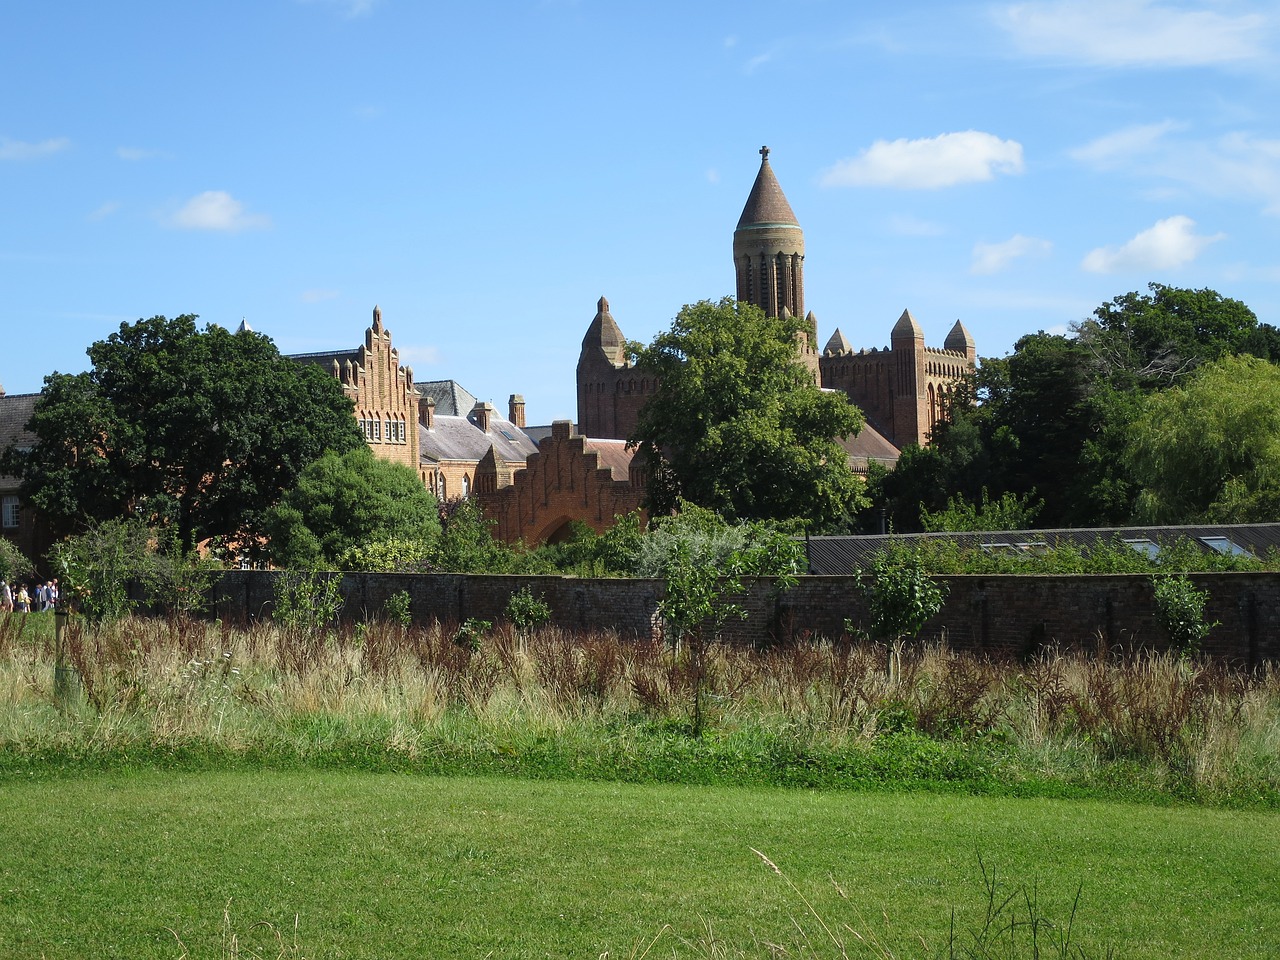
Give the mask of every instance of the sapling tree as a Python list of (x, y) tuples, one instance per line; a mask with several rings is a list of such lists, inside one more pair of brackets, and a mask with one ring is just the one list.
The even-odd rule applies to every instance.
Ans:
[(707, 680), (707, 655), (729, 619), (746, 619), (746, 609), (733, 598), (742, 593), (744, 577), (772, 576), (777, 590), (794, 584), (803, 559), (801, 549), (795, 541), (767, 525), (759, 523), (728, 525), (713, 512), (684, 502), (680, 514), (659, 520), (643, 544), (638, 566), (642, 575), (662, 577), (666, 589), (659, 605), (666, 637), (677, 656), (687, 654), (693, 688), (692, 733), (700, 735), (704, 725), (704, 697)]
[(887, 670), (890, 681), (896, 683), (900, 676), (902, 652), (907, 641), (917, 636), (926, 623), (942, 609), (946, 590), (927, 575), (922, 558), (918, 552), (906, 550), (888, 550), (877, 554), (871, 563), (869, 572), (860, 571), (860, 592), (866, 605), (870, 621), (869, 629), (873, 638), (885, 643), (888, 649)]

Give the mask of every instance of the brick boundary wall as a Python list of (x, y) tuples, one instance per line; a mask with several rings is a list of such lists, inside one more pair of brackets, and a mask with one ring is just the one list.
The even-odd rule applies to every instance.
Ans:
[[(1102, 652), (1168, 646), (1155, 622), (1150, 577), (1141, 575), (1034, 576), (963, 576), (936, 577), (948, 587), (945, 606), (920, 634), (925, 642), (945, 641), (952, 648), (1006, 658), (1022, 657), (1053, 646)], [(556, 623), (570, 630), (611, 630), (625, 636), (653, 636), (658, 628), (657, 605), (663, 594), (662, 581), (642, 579), (587, 579), (553, 576), (502, 576), (447, 574), (341, 574), (345, 617), (357, 620), (375, 617), (390, 595), (408, 590), (414, 621), (456, 623), (472, 617), (499, 623), (509, 597), (524, 586), (547, 601)], [(763, 645), (813, 637), (840, 638), (847, 618), (855, 628), (865, 624), (866, 612), (857, 591), (858, 577), (805, 576), (791, 589), (776, 594), (769, 579), (750, 581), (740, 601), (749, 612), (746, 621), (731, 620), (722, 632), (725, 641)], [(1197, 588), (1209, 591), (1206, 618), (1217, 622), (1203, 648), (1213, 656), (1251, 666), (1280, 660), (1280, 573), (1219, 573), (1191, 575)], [(217, 617), (241, 623), (270, 615), (275, 579), (283, 574), (273, 571), (226, 571), (215, 587)]]

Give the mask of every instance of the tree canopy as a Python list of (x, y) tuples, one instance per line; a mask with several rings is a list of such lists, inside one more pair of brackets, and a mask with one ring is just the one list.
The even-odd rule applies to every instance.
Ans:
[(437, 501), (411, 468), (377, 458), (364, 444), (343, 454), (328, 452), (304, 469), (297, 483), (267, 515), (268, 551), (273, 562), (281, 567), (339, 566), (350, 549), (393, 538), (434, 545), (441, 531)]
[(796, 339), (803, 322), (796, 318), (768, 317), (759, 308), (727, 298), (718, 302), (704, 301), (682, 308), (670, 328), (637, 353), (636, 364), (656, 373), (661, 387), (643, 409), (632, 439), (650, 465), (649, 503), (653, 513), (668, 513), (679, 497), (717, 512), (730, 521), (803, 519), (821, 528), (858, 505), (862, 486), (850, 469), (839, 439), (856, 434), (864, 423), (861, 413), (841, 394), (821, 391), (797, 358)]
[(235, 334), (213, 324), (197, 330), (195, 315), (170, 318), (159, 316), (120, 326), (119, 331), (89, 347), (90, 371), (74, 375), (55, 373), (48, 376), (28, 428), (38, 437), (33, 450), (6, 454), (8, 466), (23, 477), (22, 494), (45, 513), (56, 530), (68, 532), (115, 517), (138, 518), (154, 526), (174, 528), (183, 549), (215, 536), (256, 543), (265, 512), (295, 483), (303, 468), (327, 450), (346, 452), (364, 445), (338, 381), (319, 368), (283, 358), (269, 338), (246, 330)]
[(1139, 519), (1159, 523), (1275, 521), (1280, 507), (1280, 367), (1251, 356), (1227, 356), (1201, 367), (1185, 384), (1148, 396), (1131, 428), (1126, 449), (1127, 460), (1139, 489), (1137, 508)]
[[(982, 496), (997, 502), (1010, 493), (1022, 507), (1034, 507), (1037, 526), (1113, 526), (1159, 515), (1163, 522), (1188, 522), (1205, 514), (1177, 498), (1164, 500), (1169, 510), (1151, 511), (1150, 479), (1134, 475), (1141, 460), (1133, 443), (1134, 432), (1154, 429), (1148, 411), (1144, 427), (1138, 427), (1149, 399), (1190, 382), (1201, 369), (1235, 355), (1280, 359), (1280, 330), (1259, 322), (1248, 306), (1210, 290), (1187, 290), (1152, 283), (1147, 294), (1131, 292), (1102, 304), (1068, 336), (1040, 333), (1023, 336), (1006, 358), (984, 358), (969, 387), (976, 403), (953, 404), (950, 420), (937, 424), (928, 447), (905, 449), (896, 470), (877, 479), (873, 493), (901, 532), (920, 529), (921, 515), (978, 505)], [(1139, 495), (1147, 498), (1147, 506), (1139, 509)]]

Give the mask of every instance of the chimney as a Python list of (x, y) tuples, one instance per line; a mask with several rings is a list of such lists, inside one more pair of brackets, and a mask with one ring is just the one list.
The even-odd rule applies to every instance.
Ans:
[(490, 403), (483, 401), (477, 401), (472, 411), (473, 419), (474, 423), (483, 433), (489, 433), (494, 408)]
[(522, 429), (526, 426), (525, 413), (525, 402), (523, 396), (519, 394), (512, 394), (509, 398), (509, 421), (515, 426)]
[(425, 425), (428, 430), (433, 429), (436, 403), (434, 397), (428, 396), (419, 402), (420, 421)]

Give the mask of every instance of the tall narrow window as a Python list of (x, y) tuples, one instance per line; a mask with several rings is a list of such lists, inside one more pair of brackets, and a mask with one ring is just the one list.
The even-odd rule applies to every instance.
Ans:
[(7, 529), (13, 529), (19, 526), (20, 509), (18, 496), (14, 495), (3, 496), (2, 507), (3, 527)]

